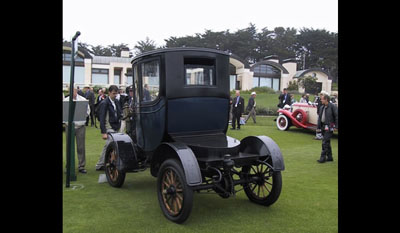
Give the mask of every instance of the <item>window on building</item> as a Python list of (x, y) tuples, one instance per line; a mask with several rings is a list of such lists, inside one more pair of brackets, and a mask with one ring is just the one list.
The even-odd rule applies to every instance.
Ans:
[(270, 65), (266, 64), (259, 64), (261, 65), (256, 65), (253, 69), (253, 71), (255, 75), (253, 78), (253, 87), (267, 87), (271, 88), (275, 90), (279, 90), (279, 86), (281, 75), (281, 71), (278, 69)]
[(128, 86), (133, 84), (133, 83), (132, 69), (131, 68), (127, 68), (126, 83)]
[(259, 77), (253, 77), (253, 87), (259, 87)]
[(272, 88), (276, 91), (280, 90), (279, 89), (280, 83), (280, 79), (276, 78), (272, 79), (273, 82), (272, 83)]
[(108, 84), (108, 69), (102, 69), (92, 68), (92, 84)]
[(143, 93), (142, 100), (143, 102), (150, 101), (157, 99), (159, 93), (160, 77), (160, 69), (159, 60), (154, 60), (150, 61), (141, 63), (141, 73)]
[[(83, 85), (85, 82), (85, 71), (84, 67), (80, 66), (75, 66), (74, 73), (74, 84), (79, 84)], [(68, 65), (63, 65), (63, 83), (70, 83), (71, 67)]]
[(236, 82), (237, 76), (235, 75), (230, 75), (230, 90), (235, 90), (236, 88)]
[(117, 85), (121, 84), (121, 69), (114, 69), (114, 84)]
[[(63, 61), (70, 62), (71, 62), (71, 51), (64, 51), (62, 56), (63, 60)], [(75, 62), (84, 62), (84, 58), (82, 58), (82, 57), (78, 55), (79, 56), (75, 56)]]

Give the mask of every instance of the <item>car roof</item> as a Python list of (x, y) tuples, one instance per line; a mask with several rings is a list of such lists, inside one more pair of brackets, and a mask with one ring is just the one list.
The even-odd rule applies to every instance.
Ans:
[(155, 54), (169, 52), (175, 52), (188, 51), (192, 51), (207, 52), (216, 53), (224, 55), (230, 56), (230, 53), (215, 49), (206, 48), (192, 47), (176, 47), (172, 48), (166, 48), (154, 50), (147, 52), (142, 53), (132, 58), (131, 63), (140, 58), (143, 57)]

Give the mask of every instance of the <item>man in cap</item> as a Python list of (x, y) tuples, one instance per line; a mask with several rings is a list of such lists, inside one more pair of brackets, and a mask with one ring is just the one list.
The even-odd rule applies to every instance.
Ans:
[(254, 123), (256, 123), (256, 112), (255, 110), (256, 106), (256, 102), (255, 100), (256, 96), (256, 92), (252, 92), (251, 95), (250, 99), (249, 97), (248, 104), (246, 110), (247, 111), (250, 113), (246, 116), (245, 121), (247, 124), (247, 121), (250, 117), (251, 116), (253, 120)]
[(128, 95), (123, 105), (123, 116), (122, 120), (125, 121), (126, 127), (126, 133), (132, 137), (133, 137), (135, 128), (136, 128), (134, 122), (135, 124), (133, 117), (133, 112), (134, 108), (133, 103), (133, 86), (131, 85), (126, 88), (126, 93), (128, 93)]

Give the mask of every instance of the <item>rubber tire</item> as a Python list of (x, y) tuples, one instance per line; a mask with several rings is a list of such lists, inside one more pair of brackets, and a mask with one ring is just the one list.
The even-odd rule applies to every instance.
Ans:
[[(107, 169), (106, 165), (105, 166), (105, 172), (108, 183), (113, 187), (119, 188), (120, 187), (123, 185), (125, 179), (126, 173), (119, 170), (118, 171), (118, 176), (116, 181), (112, 181), (107, 171)], [(114, 142), (113, 142), (109, 144), (106, 150), (105, 159), (104, 164), (108, 163), (110, 151), (115, 150), (116, 147)]]
[[(191, 212), (193, 204), (193, 190), (187, 185), (184, 171), (180, 162), (175, 159), (168, 159), (163, 162), (159, 170), (157, 177), (157, 194), (160, 206), (163, 213), (166, 218), (173, 222), (178, 223), (182, 223), (187, 220)], [(171, 169), (176, 173), (178, 177), (181, 182), (183, 191), (183, 201), (181, 210), (179, 214), (175, 216), (170, 215), (163, 202), (162, 195), (161, 186), (164, 170)]]
[[(290, 128), (291, 124), (290, 119), (283, 114), (281, 114), (277, 117), (276, 124), (278, 129), (282, 131), (286, 131)], [(283, 127), (281, 127), (279, 123), (280, 119), (280, 118), (284, 118), (286, 121), (286, 125)]]
[[(249, 200), (255, 203), (260, 205), (269, 206), (271, 205), (277, 201), (280, 195), (282, 187), (282, 179), (281, 172), (279, 171), (275, 171), (272, 176), (273, 182), (272, 188), (270, 193), (267, 197), (263, 199), (259, 199), (253, 196), (252, 192), (248, 184), (243, 185), (244, 189), (245, 192)], [(244, 173), (249, 172), (250, 168), (250, 166), (244, 166), (242, 170)]]

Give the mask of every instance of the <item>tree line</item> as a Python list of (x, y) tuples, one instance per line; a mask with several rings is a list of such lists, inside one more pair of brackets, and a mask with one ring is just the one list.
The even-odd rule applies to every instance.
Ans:
[[(200, 47), (216, 49), (232, 53), (237, 55), (252, 65), (270, 55), (277, 55), (281, 61), (290, 58), (297, 58), (299, 70), (313, 68), (320, 68), (326, 71), (331, 75), (333, 82), (337, 82), (338, 74), (338, 34), (324, 29), (303, 28), (299, 30), (293, 28), (275, 27), (272, 31), (265, 27), (258, 31), (254, 24), (250, 23), (248, 27), (232, 32), (230, 30), (220, 31), (205, 30), (204, 33), (197, 33), (192, 36), (177, 37), (172, 36), (164, 40), (167, 44), (159, 46), (147, 36), (145, 40), (138, 41), (133, 48), (135, 55), (145, 52), (160, 48), (183, 47)], [(105, 47), (100, 45), (94, 46), (84, 43), (80, 43), (79, 46), (83, 47), (93, 54), (100, 56), (120, 56), (121, 50), (129, 45), (122, 43), (118, 45), (113, 44)]]

